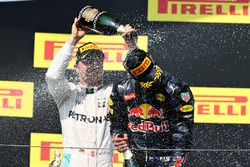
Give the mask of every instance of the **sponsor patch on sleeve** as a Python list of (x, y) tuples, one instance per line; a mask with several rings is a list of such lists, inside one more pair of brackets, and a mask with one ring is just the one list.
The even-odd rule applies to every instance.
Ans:
[(181, 93), (181, 99), (186, 102), (188, 102), (189, 101), (191, 97), (189, 92), (183, 92), (185, 93)]
[(180, 110), (182, 112), (189, 112), (193, 111), (193, 106), (191, 105), (185, 105), (181, 107)]

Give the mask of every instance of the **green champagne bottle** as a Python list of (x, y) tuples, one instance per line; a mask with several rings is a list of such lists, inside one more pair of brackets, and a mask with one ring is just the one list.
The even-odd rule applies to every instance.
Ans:
[(112, 35), (119, 34), (123, 33), (125, 29), (124, 25), (122, 25), (118, 19), (114, 17), (109, 13), (104, 11), (100, 11), (97, 9), (90, 6), (84, 6), (79, 13), (78, 17), (80, 17), (80, 24), (98, 33), (106, 35)]

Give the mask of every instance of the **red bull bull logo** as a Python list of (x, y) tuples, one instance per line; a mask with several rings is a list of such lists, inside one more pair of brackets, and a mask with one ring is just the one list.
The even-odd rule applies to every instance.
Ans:
[(159, 110), (154, 107), (153, 107), (149, 104), (144, 104), (146, 103), (142, 104), (141, 105), (130, 110), (129, 109), (129, 113), (128, 116), (131, 117), (133, 116), (143, 118), (141, 119), (157, 118), (162, 118), (162, 114), (163, 112)]

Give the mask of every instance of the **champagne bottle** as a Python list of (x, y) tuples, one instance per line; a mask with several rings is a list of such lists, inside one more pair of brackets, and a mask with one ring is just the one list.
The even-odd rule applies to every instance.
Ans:
[(124, 167), (139, 167), (135, 160), (133, 158), (132, 160), (133, 154), (130, 149), (128, 149), (123, 153), (124, 159)]
[(117, 34), (122, 33), (125, 31), (125, 27), (119, 21), (119, 20), (114, 17), (109, 13), (104, 11), (100, 11), (97, 9), (90, 6), (84, 6), (79, 13), (78, 17), (82, 19), (80, 19), (80, 24), (94, 31), (95, 32), (106, 35), (113, 35)]

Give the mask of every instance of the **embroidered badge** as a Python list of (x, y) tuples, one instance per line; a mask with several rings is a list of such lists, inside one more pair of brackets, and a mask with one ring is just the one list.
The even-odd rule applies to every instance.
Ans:
[(181, 93), (181, 99), (186, 102), (188, 102), (190, 99), (191, 98), (189, 92), (183, 92), (185, 93)]
[(181, 112), (189, 112), (193, 111), (193, 106), (191, 105), (184, 105), (186, 106), (182, 106), (180, 109)]

